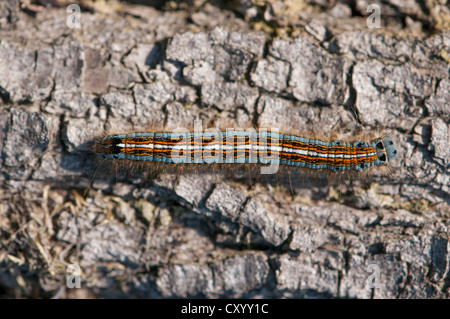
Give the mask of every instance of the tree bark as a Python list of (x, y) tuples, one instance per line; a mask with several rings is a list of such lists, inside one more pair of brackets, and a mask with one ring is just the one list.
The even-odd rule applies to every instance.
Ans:
[[(366, 1), (353, 1), (352, 8), (343, 1), (299, 1), (297, 6), (276, 0), (257, 5), (250, 1), (237, 1), (234, 6), (192, 1), (171, 9), (156, 1), (154, 7), (113, 1), (107, 8), (94, 1), (81, 1), (80, 28), (68, 28), (67, 20), (74, 13), (63, 7), (19, 7), (18, 1), (10, 0), (0, 3), (0, 190), (0, 289), (4, 297), (54, 297), (137, 297), (392, 298), (450, 298), (449, 256), (450, 56), (449, 10), (443, 4), (410, 0), (403, 8), (394, 1), (380, 1), (380, 27), (368, 27), (373, 16)], [(201, 120), (204, 127), (267, 127), (289, 132), (312, 134), (326, 139), (351, 138), (361, 129), (366, 137), (389, 133), (397, 145), (400, 156), (391, 163), (392, 172), (374, 169), (363, 179), (356, 175), (341, 179), (284, 169), (275, 176), (264, 176), (248, 170), (167, 169), (159, 166), (115, 165), (97, 159), (90, 149), (93, 139), (109, 132), (128, 132), (134, 130), (192, 128), (195, 120)], [(68, 266), (80, 269), (81, 289), (70, 289), (66, 280)]]

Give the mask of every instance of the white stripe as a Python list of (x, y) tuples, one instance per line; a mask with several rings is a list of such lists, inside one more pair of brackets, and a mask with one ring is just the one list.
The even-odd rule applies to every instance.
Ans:
[(299, 154), (300, 155), (305, 155), (313, 157), (332, 158), (347, 158), (345, 159), (360, 158), (374, 156), (375, 154), (376, 153), (358, 154), (349, 154), (351, 155), (345, 154), (323, 153), (318, 153), (313, 151), (309, 151), (298, 149), (294, 149), (286, 147), (283, 147), (283, 152)]
[(156, 148), (165, 148), (179, 150), (186, 150), (190, 151), (201, 150), (222, 150), (226, 151), (247, 150), (255, 150), (260, 151), (269, 150), (273, 152), (279, 152), (283, 149), (281, 147), (271, 146), (270, 147), (253, 145), (248, 144), (244, 145), (238, 145), (236, 148), (232, 145), (226, 145), (215, 144), (211, 145), (211, 144), (205, 146), (195, 145), (194, 146), (190, 145), (178, 145), (166, 147), (162, 147), (156, 143)]
[(118, 147), (125, 148), (153, 148), (153, 144), (128, 144), (120, 143), (122, 144), (117, 144)]
[(186, 144), (180, 145), (148, 144), (124, 144), (126, 143), (117, 144), (118, 147), (123, 148), (145, 148), (150, 149), (154, 148), (161, 149), (186, 150), (190, 151), (207, 150), (218, 150), (220, 149), (224, 151), (248, 150), (261, 151), (267, 151), (278, 152), (293, 153), (306, 156), (328, 158), (338, 158), (353, 159), (367, 157), (371, 157), (377, 154), (374, 152), (363, 154), (351, 154), (319, 153), (313, 151), (276, 146), (245, 144), (234, 147), (234, 145), (220, 144), (217, 141), (216, 143), (203, 146), (201, 145), (184, 145)]

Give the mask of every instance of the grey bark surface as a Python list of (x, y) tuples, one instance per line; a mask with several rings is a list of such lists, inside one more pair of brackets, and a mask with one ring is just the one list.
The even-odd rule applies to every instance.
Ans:
[[(83, 2), (80, 30), (67, 28), (67, 9), (35, 5), (21, 11), (18, 0), (0, 2), (0, 297), (140, 297), (391, 298), (450, 298), (449, 248), (450, 214), (450, 55), (449, 8), (441, 1), (380, 1), (382, 27), (367, 28), (369, 1), (317, 1), (281, 2), (236, 1), (228, 5), (205, 1), (177, 2), (177, 8), (143, 6), (114, 1), (106, 8), (94, 1)], [(358, 131), (390, 133), (400, 151), (391, 175), (375, 169), (368, 180), (329, 181), (324, 177), (289, 171), (272, 177), (252, 176), (240, 171), (193, 170), (172, 172), (160, 167), (105, 166), (88, 150), (95, 138), (109, 132), (127, 132), (132, 130), (192, 128), (195, 120), (202, 120), (203, 127), (271, 127), (286, 132), (315, 132), (323, 137), (352, 136)], [(81, 289), (71, 289), (67, 284), (69, 264), (80, 268)]]

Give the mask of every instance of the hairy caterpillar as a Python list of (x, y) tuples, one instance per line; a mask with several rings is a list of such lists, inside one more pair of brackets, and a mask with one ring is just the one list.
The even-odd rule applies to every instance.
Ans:
[(97, 154), (102, 158), (167, 164), (194, 165), (222, 164), (227, 165), (253, 163), (262, 165), (261, 174), (275, 174), (279, 165), (317, 170), (330, 170), (334, 172), (340, 172), (351, 171), (362, 172), (376, 166), (386, 166), (397, 157), (397, 150), (392, 139), (384, 136), (367, 141), (360, 141), (346, 142), (337, 140), (329, 141), (308, 138), (290, 134), (282, 134), (272, 130), (259, 129), (259, 131), (249, 129), (245, 130), (235, 129), (218, 130), (210, 129), (205, 131), (190, 132), (186, 130), (177, 132), (137, 132), (126, 134), (114, 134), (98, 139), (94, 147)]

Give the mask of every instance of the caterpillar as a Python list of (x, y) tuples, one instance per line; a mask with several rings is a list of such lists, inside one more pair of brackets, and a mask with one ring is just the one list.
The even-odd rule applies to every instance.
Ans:
[[(376, 166), (386, 166), (397, 157), (397, 149), (392, 139), (388, 137), (381, 137), (365, 141), (359, 141), (347, 142), (338, 140), (328, 141), (289, 134), (284, 134), (271, 130), (262, 129), (258, 131), (250, 129), (245, 130), (237, 129), (216, 130), (210, 129), (205, 131), (157, 132), (135, 132), (127, 134), (114, 134), (97, 139), (94, 147), (96, 152), (101, 158), (119, 160), (125, 160), (167, 164), (196, 165), (222, 164), (227, 165), (253, 163), (262, 165), (261, 174), (268, 174), (275, 173), (279, 165), (284, 166), (304, 168), (314, 170), (329, 170), (335, 172), (353, 171), (362, 172)], [(273, 168), (268, 171), (267, 167)]]

